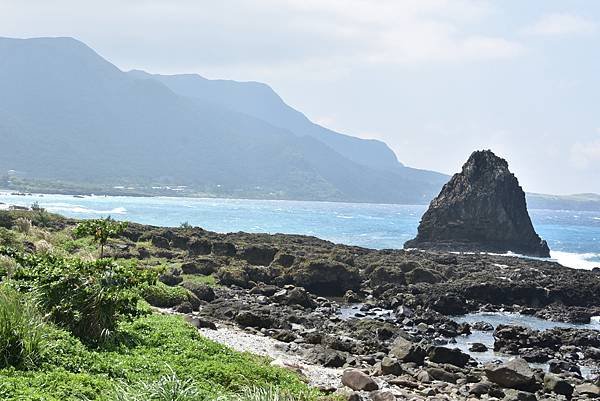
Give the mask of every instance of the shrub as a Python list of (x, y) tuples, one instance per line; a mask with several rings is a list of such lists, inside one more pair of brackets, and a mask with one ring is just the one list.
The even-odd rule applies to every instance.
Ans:
[(190, 294), (186, 289), (178, 286), (172, 287), (168, 286), (161, 282), (157, 282), (156, 285), (151, 285), (144, 288), (142, 292), (143, 297), (150, 305), (158, 307), (172, 307), (181, 304), (181, 303), (189, 300)]
[(10, 230), (3, 227), (0, 227), (0, 246), (12, 247), (16, 247), (18, 245), (18, 241), (17, 236), (15, 232)]
[(48, 254), (52, 252), (53, 248), (53, 247), (50, 243), (45, 240), (40, 240), (35, 243), (35, 251), (41, 254)]
[(23, 217), (20, 217), (15, 220), (15, 228), (21, 233), (26, 234), (26, 235), (30, 233), (32, 226), (32, 224), (31, 220)]
[(35, 304), (29, 296), (22, 294), (7, 284), (1, 284), (0, 289), (0, 369), (10, 366), (20, 369), (27, 369), (36, 366), (39, 361), (41, 353), (46, 344), (45, 335), (46, 329), (44, 321)]
[(23, 291), (35, 289), (40, 293), (40, 304), (48, 313), (52, 321), (62, 327), (66, 328), (77, 337), (88, 343), (96, 344), (108, 338), (114, 331), (120, 319), (137, 315), (138, 286), (155, 282), (156, 276), (152, 271), (139, 269), (133, 265), (120, 264), (108, 259), (93, 261), (83, 261), (79, 259), (65, 259), (52, 254), (40, 255), (20, 254), (16, 253), (13, 255), (21, 265), (14, 274), (14, 278)]
[(105, 219), (87, 220), (82, 222), (77, 225), (74, 231), (75, 236), (79, 237), (88, 236), (92, 236), (94, 241), (100, 245), (100, 258), (103, 258), (104, 254), (104, 248), (109, 238), (115, 238), (122, 234), (127, 226), (127, 222), (116, 222), (109, 217)]
[(0, 278), (4, 277), (11, 278), (14, 274), (14, 273), (18, 266), (17, 262), (12, 258), (8, 256), (4, 255), (0, 255)]

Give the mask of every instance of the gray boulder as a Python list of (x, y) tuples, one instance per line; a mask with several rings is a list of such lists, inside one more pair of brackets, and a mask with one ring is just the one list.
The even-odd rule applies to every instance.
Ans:
[(520, 358), (516, 358), (507, 362), (499, 364), (489, 364), (485, 365), (485, 373), (490, 381), (497, 384), (502, 387), (528, 391), (536, 391), (538, 387), (534, 373), (524, 359)]
[(353, 390), (358, 391), (372, 391), (377, 390), (380, 388), (375, 381), (371, 377), (359, 370), (355, 369), (351, 369), (343, 372), (341, 382), (346, 386)]

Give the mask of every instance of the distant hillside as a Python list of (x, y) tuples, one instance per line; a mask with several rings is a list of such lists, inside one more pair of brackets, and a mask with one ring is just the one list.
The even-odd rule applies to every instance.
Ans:
[(535, 209), (568, 210), (585, 211), (600, 211), (600, 195), (596, 194), (578, 194), (565, 196), (530, 193), (527, 196), (528, 209)]
[(207, 80), (198, 76), (151, 76), (142, 72), (123, 72), (82, 43), (70, 38), (0, 39), (0, 175), (9, 170), (25, 179), (54, 180), (91, 185), (185, 185), (200, 193), (223, 196), (398, 203), (427, 203), (439, 190), (448, 177), (441, 174), (408, 168), (399, 163), (391, 150), (383, 142), (359, 139), (336, 133), (312, 123), (302, 114), (287, 105), (265, 84)]

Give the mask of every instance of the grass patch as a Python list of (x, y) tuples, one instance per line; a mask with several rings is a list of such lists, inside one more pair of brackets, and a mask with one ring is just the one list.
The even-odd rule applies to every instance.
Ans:
[(0, 368), (11, 367), (26, 369), (35, 367), (39, 363), (40, 355), (46, 345), (46, 326), (43, 318), (36, 305), (30, 296), (20, 293), (6, 284), (0, 284)]
[(201, 284), (205, 284), (212, 287), (220, 287), (220, 286), (217, 282), (216, 277), (213, 275), (203, 275), (187, 274), (183, 274), (182, 276), (184, 280), (184, 282), (189, 282)]
[(123, 386), (134, 389), (151, 389), (159, 384), (166, 385), (175, 376), (205, 399), (241, 392), (250, 387), (275, 387), (291, 394), (317, 396), (293, 373), (269, 366), (267, 359), (237, 352), (204, 338), (192, 327), (176, 316), (151, 315), (121, 324), (119, 332), (123, 341), (106, 349), (90, 349), (64, 331), (56, 330), (52, 332), (52, 349), (45, 354), (39, 371), (23, 371), (12, 368), (0, 370), (0, 399), (8, 401), (25, 400), (63, 401), (88, 400), (108, 401), (119, 400), (116, 395)]

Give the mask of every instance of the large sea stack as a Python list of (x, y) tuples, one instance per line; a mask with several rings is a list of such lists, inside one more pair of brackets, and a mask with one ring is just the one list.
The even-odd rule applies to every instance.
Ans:
[(429, 206), (421, 221), (416, 238), (407, 242), (405, 248), (433, 249), (442, 250), (504, 253), (509, 251), (530, 256), (549, 257), (549, 249), (547, 243), (541, 239), (535, 231), (527, 210), (525, 194), (516, 177), (509, 171), (507, 161), (488, 150), (474, 152), (464, 165), (460, 173), (455, 174)]

